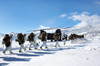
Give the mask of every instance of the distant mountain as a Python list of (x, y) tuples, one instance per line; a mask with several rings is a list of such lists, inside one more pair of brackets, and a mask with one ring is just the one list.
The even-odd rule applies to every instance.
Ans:
[(95, 39), (93, 40), (98, 39), (100, 39), (100, 24), (96, 24), (94, 25), (90, 25), (80, 28), (78, 26), (74, 26), (74, 27), (63, 30), (61, 31), (69, 35), (74, 33), (76, 34), (80, 34), (83, 35), (81, 34), (86, 35), (84, 36), (88, 39)]
[[(62, 27), (53, 28), (49, 28), (43, 29), (48, 33), (54, 33), (57, 29), (61, 29), (63, 35), (63, 33), (64, 33), (68, 35), (75, 33), (75, 34), (84, 35), (85, 37), (85, 38), (94, 40), (99, 39), (100, 39), (100, 24), (93, 24), (95, 25), (91, 24), (93, 25), (83, 26), (85, 27), (75, 26), (70, 28)], [(27, 35), (27, 37), (30, 33), (31, 32), (33, 32), (37, 35), (39, 35), (41, 29), (36, 29), (38, 30), (31, 30), (30, 32), (26, 33)], [(11, 32), (7, 34), (13, 35), (13, 37), (15, 40), (18, 33), (12, 32)], [(0, 33), (0, 40), (4, 37), (4, 36), (5, 35)]]

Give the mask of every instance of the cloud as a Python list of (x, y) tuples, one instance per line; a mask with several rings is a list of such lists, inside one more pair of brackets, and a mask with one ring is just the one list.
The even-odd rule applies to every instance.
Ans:
[(84, 12), (80, 14), (76, 13), (78, 14), (74, 14), (70, 17), (68, 18), (74, 20), (74, 21), (78, 21), (77, 20), (81, 22), (79, 23), (76, 25), (74, 25), (80, 28), (87, 26), (92, 25), (100, 24), (100, 16), (98, 15), (93, 14), (95, 15), (89, 15), (89, 13), (88, 12)]
[(37, 29), (47, 29), (51, 27), (46, 27), (42, 25), (39, 25), (41, 26)]
[(77, 12), (72, 12), (71, 15), (79, 14)]
[(95, 3), (100, 5), (100, 1), (99, 1), (95, 2)]
[(68, 16), (65, 14), (61, 14), (60, 17), (63, 18)]
[(52, 19), (47, 19), (45, 22), (47, 23), (44, 25), (52, 25), (56, 20), (56, 18), (50, 18)]

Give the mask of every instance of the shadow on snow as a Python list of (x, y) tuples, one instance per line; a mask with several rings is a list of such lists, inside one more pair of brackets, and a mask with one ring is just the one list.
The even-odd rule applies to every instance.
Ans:
[(0, 63), (0, 66), (4, 66), (9, 64), (8, 63)]
[(29, 51), (30, 53), (34, 53), (40, 55), (40, 56), (46, 54), (54, 54), (56, 52), (39, 52)]
[(5, 61), (30, 61), (30, 58), (21, 58), (9, 57), (0, 57), (1, 58)]
[(60, 48), (62, 47), (57, 48), (45, 49), (42, 50), (44, 51), (57, 51), (68, 50), (75, 49), (79, 47), (84, 47), (88, 45), (76, 45), (74, 46), (69, 46), (65, 48)]
[[(32, 51), (28, 51), (26, 52), (32, 53), (34, 54), (25, 54), (27, 53), (19, 54), (15, 54), (15, 55), (29, 57), (35, 57), (42, 56), (46, 54), (53, 54), (57, 52), (47, 52), (50, 51), (57, 51), (68, 50), (75, 49), (79, 47), (84, 47), (88, 45), (83, 45), (79, 44), (81, 45), (69, 46), (65, 48), (60, 48), (62, 47), (56, 48), (42, 49), (42, 50), (38, 52), (39, 51), (36, 52)], [(9, 57), (0, 57), (2, 59), (5, 61), (9, 61), (7, 62), (12, 61), (30, 61), (31, 58), (23, 58)], [(0, 63), (0, 66), (8, 65), (10, 63)], [(17, 49), (19, 48), (14, 48)], [(40, 49), (39, 48), (39, 50), (40, 50)]]
[(34, 57), (40, 56), (41, 55), (29, 54), (22, 53), (24, 54), (17, 54), (15, 55), (22, 56), (31, 57), (35, 56)]

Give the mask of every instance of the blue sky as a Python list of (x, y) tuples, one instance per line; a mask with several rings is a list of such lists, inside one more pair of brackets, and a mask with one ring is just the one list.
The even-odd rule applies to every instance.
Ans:
[[(71, 19), (66, 18), (72, 15), (71, 14), (71, 13), (76, 12), (80, 13), (85, 12), (87, 12), (91, 14), (95, 14), (100, 15), (100, 0), (0, 0), (0, 33), (17, 32), (26, 32), (26, 31), (39, 28), (41, 24), (42, 25), (48, 27), (71, 27), (79, 23), (81, 21), (74, 21)], [(65, 14), (66, 14), (66, 17), (59, 17), (64, 14)]]

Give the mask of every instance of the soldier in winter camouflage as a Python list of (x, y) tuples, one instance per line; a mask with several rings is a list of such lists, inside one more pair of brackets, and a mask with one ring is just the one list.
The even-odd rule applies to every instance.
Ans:
[(6, 48), (3, 52), (5, 55), (5, 53), (8, 49), (11, 54), (12, 52), (11, 48), (11, 44), (12, 34), (10, 37), (9, 34), (5, 34), (4, 38), (3, 39), (3, 44), (5, 44)]
[(20, 47), (20, 48), (19, 52), (23, 52), (20, 50), (24, 49), (25, 52), (26, 50), (24, 46), (25, 38), (26, 34), (23, 35), (22, 33), (18, 33), (17, 35), (17, 39), (15, 40), (19, 43)]
[(41, 40), (43, 43), (40, 48), (42, 49), (43, 46), (45, 46), (45, 48), (48, 48), (46, 44), (46, 42), (47, 38), (45, 37), (47, 37), (46, 32), (43, 32), (40, 36)]
[(58, 33), (55, 33), (53, 37), (56, 42), (55, 47), (59, 46), (60, 47), (59, 43), (58, 42), (60, 38)]
[(63, 34), (63, 35), (62, 39), (65, 46), (67, 39), (67, 35), (65, 34)]
[(36, 46), (37, 42), (36, 44), (35, 38), (35, 34), (33, 33), (31, 33), (28, 37), (27, 41), (31, 42), (30, 43), (29, 51), (30, 49), (31, 51), (31, 45), (33, 45), (35, 50), (36, 48), (37, 50)]

